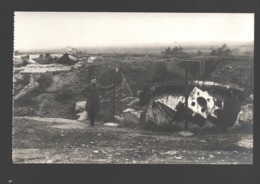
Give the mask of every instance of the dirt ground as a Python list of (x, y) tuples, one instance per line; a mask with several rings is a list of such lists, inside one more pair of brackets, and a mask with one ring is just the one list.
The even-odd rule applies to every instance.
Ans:
[(123, 126), (115, 127), (106, 127), (100, 122), (96, 122), (96, 127), (89, 127), (88, 122), (79, 122), (75, 120), (56, 118), (24, 117), (14, 117), (13, 128), (13, 162), (17, 164), (22, 163), (57, 163), (90, 164), (252, 164), (253, 160), (253, 142), (252, 127), (243, 127), (224, 130), (189, 130), (194, 134), (190, 136), (183, 136), (180, 131), (152, 130), (146, 130), (140, 127), (127, 127)]

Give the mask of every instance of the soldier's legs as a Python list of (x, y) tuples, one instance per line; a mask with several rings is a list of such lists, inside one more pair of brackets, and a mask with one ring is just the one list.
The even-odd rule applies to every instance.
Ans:
[(90, 125), (93, 125), (94, 123), (93, 116), (93, 112), (91, 111), (89, 111), (88, 114), (90, 122)]
[(95, 119), (96, 117), (96, 113), (92, 111), (89, 112), (89, 117), (91, 126), (94, 126)]
[(96, 113), (94, 111), (92, 115), (91, 126), (94, 126), (94, 124), (96, 117)]

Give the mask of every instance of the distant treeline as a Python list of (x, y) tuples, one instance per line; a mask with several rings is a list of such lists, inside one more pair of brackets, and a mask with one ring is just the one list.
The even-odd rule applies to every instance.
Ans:
[[(200, 45), (190, 45), (184, 44), (186, 45), (177, 46), (175, 45), (171, 47), (163, 45), (161, 46), (149, 46), (117, 47), (88, 47), (76, 48), (83, 53), (96, 54), (123, 54), (128, 55), (126, 54), (149, 55), (157, 55), (155, 54), (161, 55), (163, 51), (163, 53), (170, 56), (174, 54), (184, 54), (182, 55), (189, 54), (198, 55), (203, 54), (203, 55), (207, 54), (209, 55), (220, 54), (227, 55), (233, 53), (235, 54), (239, 53), (244, 54), (252, 54), (254, 49), (253, 45), (249, 44), (239, 45), (229, 45), (229, 47), (225, 44), (220, 46), (218, 45), (204, 45), (206, 44)], [(42, 54), (46, 53), (55, 54), (63, 54), (67, 52), (66, 48), (59, 49), (37, 49), (29, 51), (17, 50), (14, 51), (14, 54), (18, 55), (19, 54)], [(230, 52), (228, 49), (230, 49), (231, 53)]]

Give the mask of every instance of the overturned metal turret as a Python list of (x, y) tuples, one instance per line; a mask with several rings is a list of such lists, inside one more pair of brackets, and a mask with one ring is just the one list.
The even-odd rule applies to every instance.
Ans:
[[(223, 84), (210, 81), (188, 81), (188, 87), (184, 81), (174, 81), (170, 82), (156, 83), (145, 85), (142, 92), (140, 94), (140, 103), (146, 106), (142, 116), (142, 121), (148, 122), (152, 122), (157, 124), (172, 123), (180, 122), (184, 120), (203, 126), (208, 121), (217, 126), (223, 128), (232, 127), (236, 121), (240, 108), (240, 99), (243, 98), (244, 93), (244, 89), (234, 84)], [(187, 99), (187, 104), (185, 101), (185, 94), (188, 94)]]

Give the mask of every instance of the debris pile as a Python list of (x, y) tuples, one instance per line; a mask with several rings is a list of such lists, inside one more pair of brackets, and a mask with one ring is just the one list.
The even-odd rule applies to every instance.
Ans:
[(14, 62), (14, 66), (17, 67), (22, 66), (26, 66), (28, 64), (33, 64), (37, 63), (32, 59), (31, 60), (30, 55), (24, 55), (26, 56), (20, 55), (22, 56), (13, 56)]
[(137, 110), (130, 108), (128, 108), (123, 111), (123, 116), (125, 119), (126, 123), (133, 123), (138, 124), (140, 121), (141, 110), (137, 111)]
[(238, 127), (245, 125), (251, 125), (252, 127), (253, 123), (253, 95), (250, 95), (249, 98), (249, 102), (246, 104), (241, 106), (241, 111), (239, 113), (235, 126)]
[(236, 144), (241, 147), (247, 148), (248, 149), (252, 149), (253, 147), (253, 136), (251, 135), (247, 135), (249, 136), (244, 136), (240, 139), (242, 140), (239, 140)]
[(77, 63), (78, 61), (79, 60), (75, 57), (66, 53), (63, 55), (63, 56), (55, 61), (54, 62), (59, 64), (68, 65), (73, 65)]
[(53, 73), (58, 74), (56, 73), (62, 72), (66, 72), (71, 70), (73, 68), (69, 66), (68, 66), (53, 64), (40, 65), (38, 64), (30, 64), (28, 65), (19, 72), (21, 74), (38, 74)]
[(83, 112), (85, 109), (86, 103), (88, 102), (84, 101), (77, 101), (75, 104), (75, 111)]
[(87, 111), (84, 111), (79, 113), (76, 115), (80, 117), (76, 120), (81, 121), (86, 121), (88, 119), (88, 115)]
[(118, 123), (110, 122), (106, 123), (104, 123), (104, 126), (113, 127), (118, 127), (120, 125)]
[(75, 104), (75, 111), (80, 113), (77, 114), (77, 116), (78, 116), (80, 117), (76, 120), (80, 121), (84, 121), (88, 119), (88, 115), (86, 110), (85, 112), (85, 108), (87, 101), (77, 101)]
[(244, 122), (242, 123), (247, 123), (252, 124), (253, 122), (253, 105), (251, 104), (247, 104), (243, 106), (242, 105), (242, 109), (239, 115), (239, 121)]

